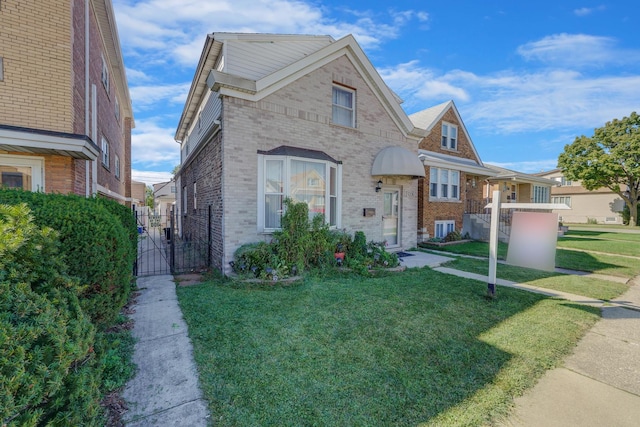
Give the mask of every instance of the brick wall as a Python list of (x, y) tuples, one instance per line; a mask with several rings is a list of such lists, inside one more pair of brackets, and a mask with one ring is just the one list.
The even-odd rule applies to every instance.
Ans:
[(0, 123), (22, 127), (51, 130), (70, 133), (74, 132), (72, 101), (72, 34), (70, 22), (71, 4), (70, 0), (54, 0), (39, 2), (35, 1), (3, 0), (0, 12), (0, 56), (4, 58), (4, 81), (0, 82)]
[[(258, 102), (245, 101), (234, 98), (225, 98), (223, 104), (224, 148), (222, 154), (224, 169), (222, 184), (225, 194), (230, 195), (224, 198), (223, 218), (224, 248), (221, 263), (225, 270), (236, 249), (242, 244), (270, 238), (257, 230), (257, 150), (267, 151), (283, 145), (322, 151), (342, 163), (342, 227), (349, 232), (364, 231), (369, 240), (382, 240), (383, 195), (373, 190), (379, 178), (370, 175), (373, 159), (381, 149), (392, 145), (404, 147), (417, 153), (417, 142), (405, 137), (347, 58), (343, 56), (314, 71)], [(410, 248), (416, 245), (417, 209), (417, 181), (404, 177), (388, 177), (383, 179), (385, 185), (394, 186), (402, 193), (401, 248)], [(334, 81), (356, 89), (357, 129), (330, 124), (332, 111), (332, 88)], [(375, 208), (376, 214), (372, 217), (363, 217), (363, 208)]]

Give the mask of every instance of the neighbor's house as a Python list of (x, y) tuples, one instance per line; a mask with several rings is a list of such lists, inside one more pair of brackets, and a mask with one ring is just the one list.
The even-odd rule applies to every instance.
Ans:
[(400, 106), (401, 100), (387, 87), (352, 35), (336, 40), (329, 36), (213, 33), (208, 35), (175, 136), (181, 147), (181, 164), (176, 184), (178, 193), (179, 233), (186, 239), (196, 232), (198, 213), (211, 207), (211, 257), (215, 267), (228, 274), (235, 250), (245, 243), (270, 240), (273, 232), (279, 229), (285, 197), (307, 203), (310, 213), (324, 213), (328, 226), (350, 232), (363, 231), (369, 240), (386, 241), (390, 250), (407, 249), (416, 246), (418, 177), (424, 176), (424, 168), (417, 156), (417, 147), (425, 132), (416, 128)]
[(131, 129), (133, 125), (132, 109), (111, 0), (61, 1), (27, 1), (9, 0), (0, 2), (0, 170), (2, 186), (45, 192), (74, 193), (86, 196), (101, 194), (123, 203), (131, 201)]
[(500, 167), (495, 165), (487, 164), (486, 166), (494, 171), (495, 175), (488, 179), (484, 184), (483, 189), (485, 198), (491, 199), (494, 191), (500, 191), (500, 197), (501, 203), (551, 203), (551, 189), (555, 185), (555, 181), (535, 174), (528, 174)]
[(424, 164), (426, 177), (418, 182), (418, 241), (422, 242), (431, 238), (444, 238), (450, 231), (466, 229), (464, 222), (469, 219), (464, 215), (479, 206), (484, 206), (482, 187), (484, 181), (496, 173), (484, 165), (452, 100), (408, 116), (414, 125), (426, 131), (426, 136), (419, 141), (419, 157)]
[(609, 189), (604, 187), (596, 190), (590, 191), (584, 188), (579, 181), (575, 181), (567, 180), (560, 169), (555, 169), (550, 171), (537, 174), (535, 175), (553, 180), (555, 184), (551, 189), (551, 203), (567, 204), (572, 210), (557, 211), (562, 221), (569, 223), (586, 223), (590, 220), (606, 224), (623, 224), (622, 212), (624, 207), (624, 202), (620, 196)]
[(176, 200), (176, 182), (172, 179), (172, 181), (153, 184), (154, 205), (153, 209), (156, 214), (160, 215), (160, 225), (162, 228), (167, 227), (170, 222), (169, 218), (173, 211)]

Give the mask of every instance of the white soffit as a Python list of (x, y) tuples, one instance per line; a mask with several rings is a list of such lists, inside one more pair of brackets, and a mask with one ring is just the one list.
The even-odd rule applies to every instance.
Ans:
[(371, 171), (371, 176), (387, 176), (391, 175), (398, 176), (425, 177), (424, 166), (416, 154), (402, 147), (396, 146), (390, 146), (381, 150), (375, 157)]

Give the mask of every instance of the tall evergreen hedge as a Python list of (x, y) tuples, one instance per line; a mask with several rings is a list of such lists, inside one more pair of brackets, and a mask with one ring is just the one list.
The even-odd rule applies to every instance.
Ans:
[(47, 194), (4, 189), (0, 189), (0, 203), (11, 205), (25, 203), (31, 210), (35, 224), (41, 227), (50, 227), (59, 233), (60, 249), (70, 275), (78, 278), (82, 289), (80, 296), (82, 308), (96, 326), (102, 329), (111, 323), (127, 301), (130, 292), (132, 276), (132, 266), (136, 256), (136, 240), (133, 223), (127, 218), (128, 214), (135, 221), (127, 208), (109, 200), (90, 199), (73, 195)]
[(0, 204), (0, 425), (15, 426), (60, 425), (93, 425), (101, 422), (100, 394), (99, 390), (100, 374), (93, 348), (95, 328), (83, 311), (78, 296), (82, 291), (77, 280), (67, 275), (65, 261), (59, 250), (58, 233), (50, 228), (37, 226), (26, 205), (9, 206)]

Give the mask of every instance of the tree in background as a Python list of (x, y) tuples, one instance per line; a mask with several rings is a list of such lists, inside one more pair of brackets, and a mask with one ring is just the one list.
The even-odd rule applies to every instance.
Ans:
[(149, 186), (145, 186), (145, 203), (150, 209), (154, 209), (155, 208), (154, 201), (154, 192), (153, 187)]
[(591, 191), (599, 188), (606, 187), (620, 196), (624, 201), (630, 212), (630, 218), (629, 225), (637, 225), (638, 200), (640, 195), (640, 117), (635, 111), (628, 116), (620, 120), (616, 119), (595, 130), (592, 137), (581, 136), (576, 138), (574, 142), (565, 146), (564, 151), (559, 157), (558, 164), (567, 179), (574, 180), (580, 180), (585, 188)]

